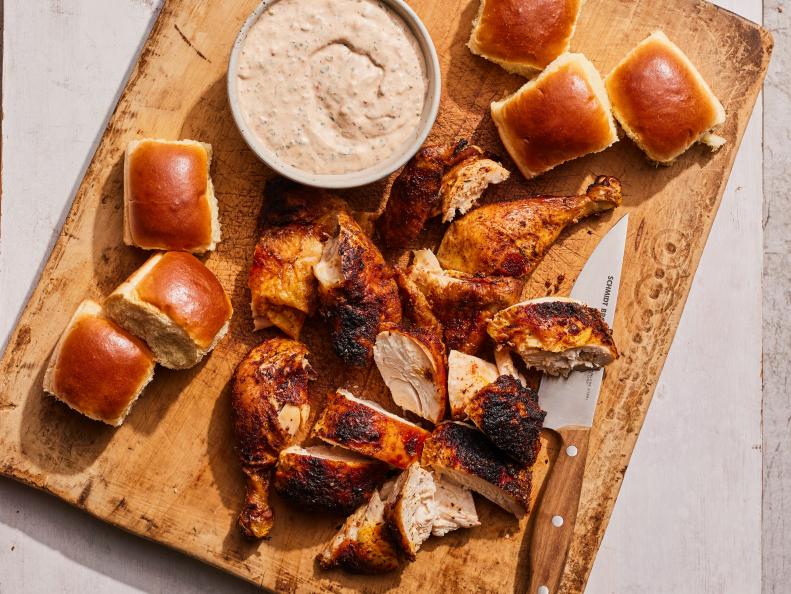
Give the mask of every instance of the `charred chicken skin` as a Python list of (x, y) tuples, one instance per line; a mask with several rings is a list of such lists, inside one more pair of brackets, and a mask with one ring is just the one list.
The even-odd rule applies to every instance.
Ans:
[(471, 399), (465, 408), (466, 414), (496, 447), (522, 465), (531, 466), (535, 463), (540, 447), (539, 437), (546, 413), (539, 407), (537, 394), (525, 386), (517, 379), (509, 375), (502, 375), (494, 382), (478, 391)]
[(567, 226), (587, 216), (620, 206), (622, 199), (620, 182), (614, 177), (599, 176), (583, 195), (571, 196), (537, 196), (485, 205), (470, 212), (450, 225), (442, 241), (437, 254), (439, 261), (444, 268), (475, 274), (524, 277), (532, 273), (547, 251)]
[(338, 212), (337, 217), (337, 233), (325, 243), (321, 259), (314, 267), (314, 273), (319, 283), (320, 314), (327, 320), (334, 352), (348, 365), (363, 366), (370, 362), (376, 337), (381, 330), (401, 321), (401, 305), (393, 271), (374, 244), (365, 234), (357, 222), (344, 212)]
[(488, 332), (495, 342), (515, 350), (523, 359), (528, 367), (538, 369), (548, 374), (567, 376), (572, 370), (597, 368), (607, 365), (619, 356), (611, 332), (600, 311), (572, 299), (551, 297), (530, 300), (509, 307), (496, 314), (488, 326)]
[(486, 324), (496, 312), (518, 301), (522, 286), (522, 281), (507, 277), (486, 277), (450, 270), (443, 270), (434, 254), (429, 250), (416, 250), (413, 255), (413, 261), (408, 270), (408, 276), (425, 296), (434, 314), (443, 326), (445, 347), (471, 354), (477, 353), (486, 341)]
[(280, 452), (274, 483), (275, 489), (289, 501), (302, 508), (346, 515), (351, 513), (361, 505), (367, 502), (388, 471), (386, 464), (362, 457), (341, 449), (322, 446), (303, 448), (299, 446), (292, 446)]
[(475, 202), (489, 183), (498, 183), (508, 177), (508, 172), (497, 163), (486, 156), (483, 150), (476, 146), (468, 146), (466, 139), (441, 146), (431, 146), (421, 149), (407, 164), (394, 181), (386, 207), (378, 223), (379, 232), (385, 244), (391, 248), (407, 247), (413, 244), (429, 219), (443, 212), (445, 220), (451, 220), (456, 211), (463, 212)]
[(313, 373), (307, 361), (308, 349), (297, 341), (281, 338), (272, 338), (255, 347), (239, 364), (235, 372), (232, 389), (232, 406), (238, 451), (243, 471), (247, 479), (247, 490), (245, 504), (239, 516), (239, 526), (242, 533), (250, 538), (260, 538), (268, 535), (273, 523), (273, 513), (267, 501), (272, 470), (277, 462), (278, 453), (303, 435), (310, 410), (308, 399), (308, 382)]
[(429, 433), (420, 427), (380, 407), (375, 403), (357, 398), (347, 391), (340, 389), (330, 394), (323, 410), (313, 429), (314, 435), (329, 444), (343, 447), (363, 455), (374, 458), (398, 468), (406, 468), (410, 463), (419, 458), (423, 444)]
[(431, 469), (454, 482), (480, 494), (504, 509), (521, 518), (529, 508), (531, 485), (531, 476), (529, 468), (515, 463), (501, 452), (478, 430), (465, 424), (456, 422), (446, 422), (436, 427), (430, 438), (425, 441), (421, 462), (424, 466)]

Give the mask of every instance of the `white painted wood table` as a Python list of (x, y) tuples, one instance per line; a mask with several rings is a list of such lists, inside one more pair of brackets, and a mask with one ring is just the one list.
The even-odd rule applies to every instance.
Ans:
[[(758, 593), (761, 587), (761, 329), (762, 193), (761, 108), (759, 103), (741, 148), (651, 408), (639, 440), (588, 587), (590, 594)], [(0, 340), (4, 344), (67, 212), (75, 190), (137, 52), (158, 9), (159, 0), (13, 0), (5, 4), (3, 92), (2, 193), (0, 225)], [(253, 587), (174, 552), (111, 528), (55, 499), (0, 478), (0, 593), (253, 592)], [(757, 22), (762, 18), (760, 0), (721, 0), (720, 4)]]

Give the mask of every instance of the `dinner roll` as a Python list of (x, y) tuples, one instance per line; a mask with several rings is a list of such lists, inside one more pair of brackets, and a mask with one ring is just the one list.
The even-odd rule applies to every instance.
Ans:
[(144, 343), (107, 318), (101, 306), (93, 300), (85, 300), (80, 305), (69, 322), (54, 350), (45, 373), (43, 385), (44, 390), (76, 411), (88, 417), (117, 427), (122, 423), (137, 398), (153, 377), (155, 365), (154, 356)]
[(556, 59), (536, 78), (523, 86), (511, 96), (491, 104), (491, 112), (503, 144), (524, 176), (529, 179), (549, 170), (564, 162), (592, 153), (602, 151), (618, 140), (617, 132), (601, 77), (591, 62), (584, 55), (567, 53)]
[(508, 71), (526, 76), (531, 76), (542, 70), (555, 59), (568, 50), (583, 0), (481, 0), (480, 9), (475, 20), (468, 46), (472, 52), (500, 65)]
[(157, 253), (150, 258), (107, 298), (105, 306), (112, 319), (129, 331), (146, 341), (159, 363), (168, 368), (179, 369), (192, 367), (208, 353), (226, 333), (232, 313), (231, 303), (216, 276), (203, 264), (193, 256), (184, 252)]
[(124, 166), (124, 243), (145, 249), (182, 250), (198, 253), (213, 250), (221, 239), (217, 204), (209, 172), (212, 154), (211, 145), (191, 140), (173, 141), (145, 139), (128, 143)]
[(708, 133), (711, 128), (723, 123), (726, 117), (724, 109), (696, 68), (682, 51), (658, 30), (636, 46), (610, 73), (605, 82), (615, 116), (628, 136), (643, 150), (650, 159), (659, 163), (669, 164), (697, 141), (705, 142), (715, 151), (725, 142), (724, 138)]

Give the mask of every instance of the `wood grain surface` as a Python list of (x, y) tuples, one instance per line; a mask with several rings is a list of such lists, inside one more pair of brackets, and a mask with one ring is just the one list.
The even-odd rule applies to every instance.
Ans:
[[(166, 544), (274, 590), (287, 592), (419, 590), (482, 592), (523, 591), (527, 583), (525, 526), (484, 502), (478, 504), (483, 526), (430, 541), (414, 563), (389, 576), (365, 578), (318, 570), (312, 558), (339, 523), (337, 519), (307, 515), (274, 498), (277, 518), (272, 540), (258, 544), (242, 541), (234, 527), (244, 484), (232, 449), (227, 382), (238, 359), (261, 338), (250, 333), (246, 272), (255, 239), (262, 185), (271, 174), (246, 148), (232, 122), (225, 94), (225, 69), (231, 42), (256, 0), (229, 3), (172, 0), (165, 5), (83, 181), (65, 226), (0, 364), (0, 472), (54, 494), (115, 525)], [(588, 0), (572, 45), (606, 73), (633, 44), (660, 27), (691, 56), (727, 108), (728, 120), (722, 133), (730, 142), (716, 155), (695, 147), (673, 167), (656, 169), (626, 140), (602, 154), (578, 160), (528, 184), (516, 176), (492, 193), (492, 200), (536, 191), (558, 193), (580, 190), (596, 172), (619, 176), (626, 190), (623, 209), (569, 230), (535, 273), (526, 291), (530, 296), (567, 292), (595, 243), (622, 212), (631, 212), (629, 243), (614, 334), (624, 356), (608, 369), (591, 437), (588, 465), (563, 591), (582, 591), (657, 381), (740, 140), (767, 65), (772, 40), (759, 27), (704, 2)], [(64, 324), (84, 296), (103, 297), (145, 259), (144, 253), (122, 245), (122, 154), (127, 141), (143, 136), (201, 139), (214, 145), (213, 177), (218, 194), (225, 240), (206, 261), (233, 295), (236, 312), (231, 333), (204, 363), (186, 373), (160, 370), (123, 427), (117, 430), (82, 419), (40, 391), (45, 364)], [(441, 58), (444, 84), (440, 115), (430, 139), (438, 141), (465, 136), (502, 155), (503, 151), (488, 114), (488, 103), (517, 88), (524, 81), (470, 54), (465, 46), (477, 0), (410, 1), (429, 29)], [(322, 328), (314, 324), (305, 331), (320, 378), (311, 393), (317, 409), (327, 388), (341, 384), (366, 397), (388, 401), (376, 370), (345, 371), (328, 351)], [(387, 183), (348, 193), (358, 207), (377, 208)], [(550, 465), (552, 442), (546, 440), (536, 483)], [(427, 243), (440, 236), (435, 228)]]

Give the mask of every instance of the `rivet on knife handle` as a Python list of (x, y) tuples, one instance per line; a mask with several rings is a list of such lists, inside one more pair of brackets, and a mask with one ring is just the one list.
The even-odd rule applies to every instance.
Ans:
[(564, 427), (557, 430), (561, 440), (561, 446), (555, 463), (549, 475), (543, 495), (534, 510), (536, 514), (529, 548), (530, 576), (527, 594), (554, 594), (558, 591), (573, 533), (579, 503), (588, 447), (590, 428), (584, 427)]

